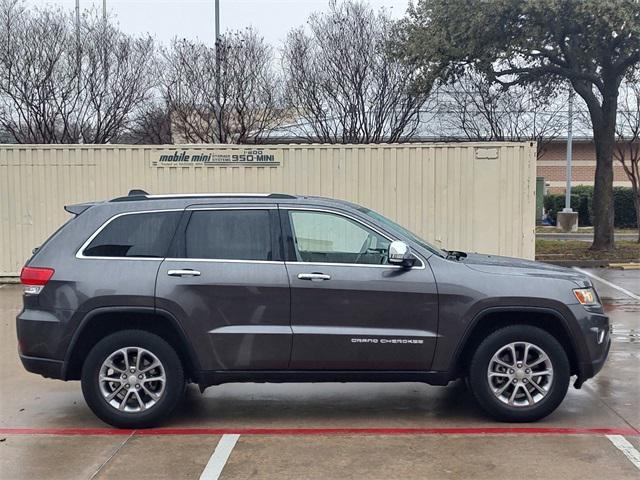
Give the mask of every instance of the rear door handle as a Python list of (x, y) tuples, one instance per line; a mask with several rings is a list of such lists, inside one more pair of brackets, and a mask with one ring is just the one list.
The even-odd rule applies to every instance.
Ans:
[(191, 276), (199, 276), (201, 275), (200, 271), (198, 271), (190, 269), (176, 269), (174, 270), (168, 270), (167, 275), (170, 276), (176, 277)]
[(321, 281), (326, 280), (330, 280), (331, 276), (327, 274), (319, 273), (302, 273), (298, 274), (298, 279), (304, 280)]

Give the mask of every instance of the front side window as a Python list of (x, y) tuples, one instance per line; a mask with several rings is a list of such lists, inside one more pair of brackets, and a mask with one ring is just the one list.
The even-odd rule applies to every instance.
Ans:
[(384, 237), (359, 223), (337, 214), (323, 212), (305, 211), (289, 211), (290, 219), (294, 239), (297, 261), (306, 262), (340, 263), (359, 264), (387, 264), (387, 257), (390, 241)]
[(185, 234), (185, 254), (187, 258), (241, 260), (257, 260), (266, 261), (273, 260), (270, 215), (269, 210), (205, 210), (193, 212), (187, 226)]
[(83, 255), (89, 257), (133, 257), (164, 258), (175, 231), (182, 211), (174, 212), (157, 212), (128, 214), (117, 217), (106, 225), (83, 251)]

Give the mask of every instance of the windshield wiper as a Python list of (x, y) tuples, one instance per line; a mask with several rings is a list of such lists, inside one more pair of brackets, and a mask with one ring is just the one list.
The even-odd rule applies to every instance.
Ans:
[(445, 250), (447, 254), (447, 259), (458, 261), (462, 258), (468, 257), (466, 253), (461, 251), (449, 251)]

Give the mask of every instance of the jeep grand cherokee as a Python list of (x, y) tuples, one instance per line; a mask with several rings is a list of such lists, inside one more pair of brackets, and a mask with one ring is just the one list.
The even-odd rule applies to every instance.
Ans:
[(74, 216), (34, 253), (23, 269), (24, 308), (16, 318), (20, 357), (26, 369), (50, 378), (80, 381), (87, 404), (99, 418), (113, 426), (139, 428), (156, 424), (176, 407), (189, 381), (201, 388), (228, 382), (414, 381), (442, 385), (464, 376), (480, 406), (495, 418), (506, 421), (533, 421), (549, 414), (562, 402), (573, 374), (576, 388), (601, 369), (610, 347), (609, 324), (591, 281), (572, 270), (519, 259), (442, 250), (374, 211), (347, 202), (323, 198), (283, 195), (152, 195), (133, 190), (130, 195), (107, 201), (66, 206)]

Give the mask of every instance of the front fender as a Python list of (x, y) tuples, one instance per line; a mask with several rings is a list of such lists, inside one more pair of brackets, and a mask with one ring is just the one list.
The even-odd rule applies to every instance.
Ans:
[[(535, 316), (542, 315), (556, 319), (563, 332), (569, 340), (571, 351), (567, 353), (575, 359), (575, 366), (578, 370), (579, 379), (589, 375), (587, 371), (583, 372), (582, 364), (589, 355), (582, 330), (570, 308), (562, 303), (549, 300), (547, 305), (532, 305), (532, 299), (500, 298), (502, 299), (486, 299), (474, 306), (459, 322), (458, 327), (462, 329), (462, 334), (458, 334), (457, 338), (447, 337), (445, 332), (439, 331), (439, 337), (433, 366), (433, 370), (450, 372), (452, 379), (459, 374), (459, 369), (465, 349), (470, 343), (475, 341), (474, 334), (484, 331), (482, 321), (490, 321), (494, 315), (503, 313), (526, 314), (527, 318), (527, 323), (536, 325)], [(444, 327), (445, 322), (441, 319), (440, 325)]]

